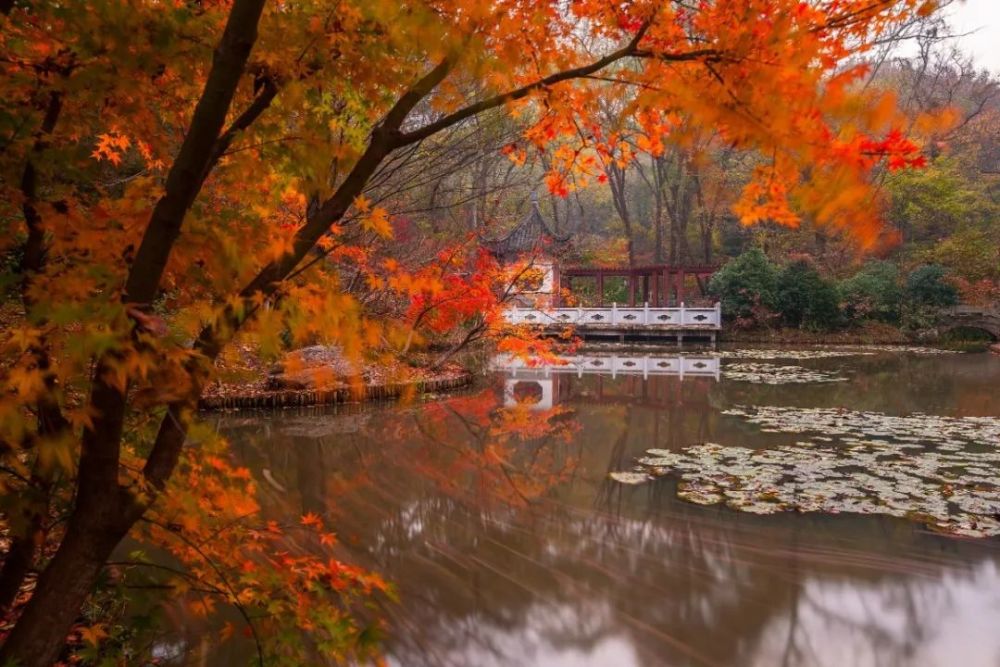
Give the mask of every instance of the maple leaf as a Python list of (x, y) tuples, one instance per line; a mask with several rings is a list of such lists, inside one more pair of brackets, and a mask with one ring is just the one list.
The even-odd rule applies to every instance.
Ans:
[(354, 200), (354, 207), (361, 213), (367, 213), (371, 208), (371, 202), (368, 198), (363, 195), (358, 195)]
[(90, 156), (98, 160), (106, 159), (116, 166), (120, 165), (122, 161), (122, 152), (130, 146), (130, 141), (127, 136), (114, 132), (98, 135), (98, 142), (96, 147)]
[(380, 237), (384, 239), (391, 238), (393, 234), (393, 230), (388, 217), (388, 212), (383, 207), (375, 207), (369, 211), (367, 215), (363, 216), (361, 220), (362, 227), (366, 230), (374, 232)]
[(104, 639), (109, 637), (108, 633), (105, 629), (104, 625), (99, 623), (90, 626), (79, 628), (80, 639), (87, 644), (95, 647)]

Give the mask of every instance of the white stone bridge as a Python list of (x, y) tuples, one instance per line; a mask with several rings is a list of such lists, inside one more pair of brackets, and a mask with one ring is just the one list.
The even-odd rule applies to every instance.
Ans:
[(715, 342), (717, 333), (721, 330), (722, 320), (720, 304), (709, 307), (688, 307), (682, 304), (678, 307), (621, 306), (615, 304), (599, 307), (553, 308), (514, 307), (506, 311), (506, 319), (513, 324), (525, 324), (544, 328), (553, 332), (560, 332), (570, 325), (582, 337), (616, 337), (623, 340), (627, 337), (658, 338), (671, 338), (679, 341), (698, 338)]

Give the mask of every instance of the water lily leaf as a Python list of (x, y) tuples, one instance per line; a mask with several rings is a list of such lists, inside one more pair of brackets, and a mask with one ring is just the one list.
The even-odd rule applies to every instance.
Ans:
[(636, 472), (612, 472), (608, 474), (611, 480), (624, 484), (633, 485), (642, 484), (652, 479), (649, 474), (644, 472), (640, 473)]
[(677, 451), (654, 449), (638, 461), (645, 473), (613, 473), (611, 477), (625, 483), (637, 483), (666, 474), (680, 479), (677, 496), (688, 502), (703, 505), (725, 504), (734, 510), (767, 515), (784, 511), (870, 514), (903, 517), (944, 533), (972, 537), (1000, 536), (1000, 417), (946, 417), (922, 414), (900, 415), (823, 408), (755, 407), (737, 406), (725, 411), (769, 432), (802, 434), (804, 439), (765, 450), (709, 443), (694, 444)]

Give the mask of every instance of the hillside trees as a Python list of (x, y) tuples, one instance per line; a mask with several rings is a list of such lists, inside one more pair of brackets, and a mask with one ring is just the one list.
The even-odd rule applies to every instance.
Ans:
[[(920, 147), (903, 134), (899, 115), (886, 103), (858, 117), (857, 68), (831, 76), (841, 61), (866, 51), (893, 27), (933, 8), (914, 0), (730, 0), (691, 7), (653, 2), (628, 4), (447, 0), (276, 4), (258, 0), (186, 4), (102, 0), (85, 12), (63, 4), (5, 3), (0, 41), (0, 85), (6, 103), (0, 114), (0, 250), (13, 255), (22, 308), (2, 334), (4, 389), (0, 413), (5, 503), (20, 545), (27, 559), (42, 568), (35, 591), (0, 651), (0, 661), (49, 666), (115, 546), (160, 503), (185, 452), (198, 401), (218, 354), (238, 336), (332, 341), (354, 352), (405, 336), (399, 322), (375, 316), (349, 287), (352, 274), (366, 276), (376, 248), (391, 243), (393, 228), (386, 209), (372, 202), (400, 153), (500, 108), (522, 118), (526, 127), (507, 152), (517, 162), (550, 148), (549, 190), (562, 195), (596, 177), (600, 142), (581, 130), (598, 98), (635, 91), (628, 109), (647, 138), (661, 134), (663, 113), (683, 112), (703, 128), (716, 128), (728, 144), (763, 155), (736, 208), (747, 224), (767, 219), (794, 226), (803, 214), (869, 242), (878, 235), (879, 217), (868, 173), (880, 163), (897, 168), (921, 164)], [(68, 516), (56, 531), (35, 529), (55, 501)], [(55, 550), (50, 561), (38, 563), (40, 542)], [(595, 50), (573, 48), (581, 29)]]

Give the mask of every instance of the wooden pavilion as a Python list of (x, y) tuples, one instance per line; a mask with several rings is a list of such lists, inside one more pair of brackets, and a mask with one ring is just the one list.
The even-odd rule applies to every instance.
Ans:
[(637, 267), (563, 267), (559, 269), (560, 293), (564, 290), (572, 293), (574, 280), (593, 280), (595, 284), (596, 306), (605, 306), (606, 282), (608, 278), (623, 278), (626, 286), (627, 305), (647, 304), (652, 307), (678, 306), (686, 302), (698, 301), (707, 299), (707, 283), (718, 267), (703, 265), (678, 265), (657, 264)]
[[(651, 307), (669, 307), (683, 304), (696, 305), (707, 300), (707, 282), (718, 267), (703, 265), (679, 265), (657, 264), (633, 267), (563, 267), (562, 263), (572, 250), (571, 236), (554, 229), (541, 213), (536, 192), (531, 194), (529, 213), (516, 225), (500, 238), (483, 239), (483, 244), (502, 265), (526, 260), (541, 271), (543, 278), (535, 288), (522, 288), (514, 300), (523, 305), (563, 306), (561, 295), (565, 292), (574, 293), (574, 283), (581, 287), (584, 280), (591, 283), (594, 302), (587, 305), (601, 307), (607, 304), (606, 289), (609, 280), (624, 279), (626, 297), (622, 300), (613, 300), (624, 306), (647, 305)], [(591, 295), (580, 293), (573, 296), (587, 297)]]

